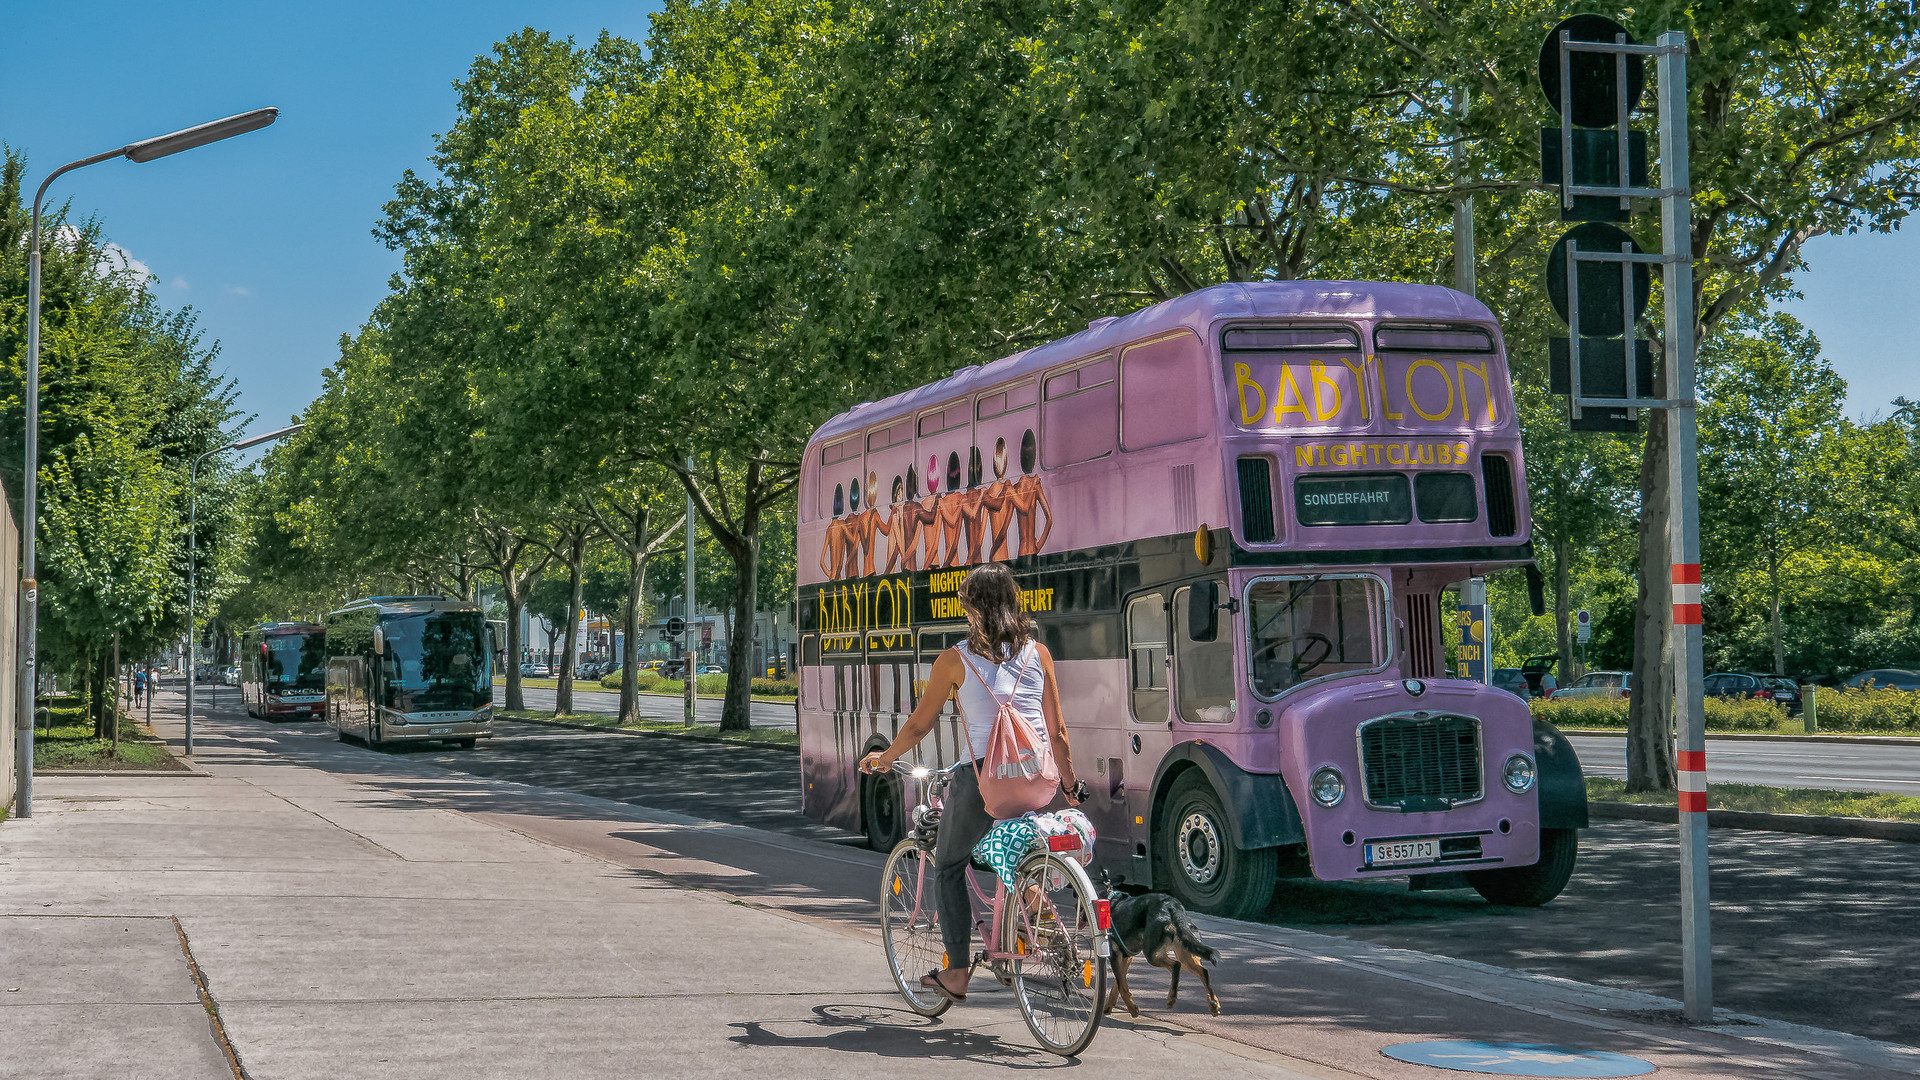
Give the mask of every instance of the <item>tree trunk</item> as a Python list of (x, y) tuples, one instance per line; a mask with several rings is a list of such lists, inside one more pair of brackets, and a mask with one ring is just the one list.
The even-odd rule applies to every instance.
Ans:
[(522, 652), (521, 629), (523, 602), (517, 590), (503, 586), (507, 614), (506, 653), (504, 660), (506, 684), (505, 708), (509, 710), (520, 710), (524, 708), (524, 704), (520, 657)]
[(619, 717), (622, 725), (637, 723), (639, 716), (637, 709), (637, 692), (638, 641), (640, 630), (640, 609), (643, 601), (647, 564), (644, 545), (639, 542), (646, 532), (646, 515), (639, 516), (635, 531), (636, 543), (629, 548), (630, 567), (625, 619), (625, 635), (621, 656), (622, 678)]
[[(720, 730), (747, 731), (751, 726), (751, 680), (749, 676), (752, 636), (750, 631), (745, 635), (729, 633), (727, 664), (728, 676)], [(758, 544), (757, 526), (745, 539), (745, 551), (735, 559), (737, 584), (732, 607), (732, 625), (751, 627), (757, 594)], [(756, 510), (750, 516), (757, 520), (758, 514)]]
[(1563, 535), (1553, 539), (1554, 566), (1556, 638), (1559, 660), (1558, 669), (1560, 679), (1568, 683), (1578, 674), (1573, 667), (1569, 605), (1570, 601), (1570, 540)]
[(578, 615), (581, 609), (583, 586), (583, 566), (590, 528), (583, 525), (575, 528), (568, 539), (569, 605), (565, 615), (566, 619), (562, 662), (556, 673), (558, 678), (555, 702), (555, 715), (573, 713), (573, 671), (578, 651), (579, 623)]
[(123, 691), (122, 677), (124, 673), (121, 666), (120, 647), (120, 633), (116, 631), (114, 636), (112, 678), (112, 692), (110, 708), (110, 734), (116, 759), (119, 741), (120, 713)]
[(1641, 510), (1639, 524), (1639, 590), (1635, 614), (1627, 751), (1627, 792), (1672, 791), (1676, 786), (1671, 719), (1672, 686), (1669, 678), (1668, 643), (1672, 612), (1666, 423), (1657, 417), (1648, 426), (1641, 471)]
[(1770, 626), (1773, 649), (1774, 664), (1772, 671), (1776, 673), (1785, 674), (1783, 631), (1781, 615), (1778, 556), (1770, 550), (1768, 558), (1768, 571), (1770, 591)]

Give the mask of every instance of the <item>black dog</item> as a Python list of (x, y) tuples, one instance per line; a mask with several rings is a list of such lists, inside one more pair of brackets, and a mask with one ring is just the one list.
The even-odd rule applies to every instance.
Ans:
[(1203, 982), (1212, 1016), (1220, 1014), (1220, 1006), (1203, 963), (1217, 963), (1217, 951), (1204, 943), (1189, 914), (1177, 899), (1165, 893), (1148, 893), (1132, 897), (1115, 891), (1110, 892), (1111, 927), (1109, 964), (1115, 980), (1102, 1007), (1103, 1014), (1112, 1011), (1116, 998), (1123, 1001), (1132, 1017), (1140, 1014), (1127, 986), (1126, 973), (1133, 957), (1143, 957), (1149, 964), (1169, 970), (1173, 978), (1166, 1005), (1171, 1008), (1177, 999), (1179, 976), (1183, 967)]

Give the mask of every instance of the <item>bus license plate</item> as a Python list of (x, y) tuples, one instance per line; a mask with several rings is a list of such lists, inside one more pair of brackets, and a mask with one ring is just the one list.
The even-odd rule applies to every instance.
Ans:
[(439, 727), (437, 728), (430, 728), (429, 735), (442, 735), (451, 733), (451, 727)]
[(1438, 860), (1439, 855), (1439, 840), (1403, 841), (1386, 843), (1368, 844), (1364, 846), (1365, 862), (1374, 865), (1386, 863), (1423, 862)]

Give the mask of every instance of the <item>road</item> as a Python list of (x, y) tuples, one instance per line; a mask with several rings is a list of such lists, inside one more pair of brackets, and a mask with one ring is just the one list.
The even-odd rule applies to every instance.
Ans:
[[(1708, 784), (1731, 782), (1842, 790), (1873, 790), (1920, 796), (1920, 738), (1911, 745), (1855, 745), (1832, 742), (1774, 742), (1710, 737), (1707, 741)], [(1625, 737), (1569, 736), (1587, 775), (1625, 779)]]
[[(1725, 1008), (1909, 1043), (1920, 1043), (1920, 905), (1920, 858), (1912, 844), (1716, 830), (1712, 842), (1717, 1001)], [(1606, 821), (1583, 833), (1582, 861), (1566, 894), (1544, 909), (1495, 909), (1467, 891), (1409, 893), (1403, 881), (1344, 884), (1285, 881), (1261, 921), (1505, 967), (1678, 997), (1679, 976), (1677, 852), (1672, 826)], [(797, 758), (789, 751), (551, 728), (502, 720), (494, 739), (472, 752), (426, 746), (377, 753), (482, 777), (503, 779), (853, 846), (860, 838), (807, 822), (798, 810)], [(273, 726), (292, 742), (332, 737), (309, 723)]]
[[(755, 727), (795, 729), (796, 715), (793, 704), (751, 702), (751, 723)], [(613, 715), (618, 711), (619, 695), (617, 691), (590, 689), (574, 688), (574, 710)], [(637, 700), (643, 716), (650, 719), (681, 720), (684, 716), (682, 699), (660, 695), (640, 694)], [(527, 687), (522, 690), (526, 707), (533, 710), (553, 711), (556, 691), (550, 689)], [(696, 716), (701, 722), (717, 724), (720, 718), (722, 701), (703, 697), (696, 701)], [(495, 685), (493, 701), (496, 707), (505, 707), (505, 685)]]

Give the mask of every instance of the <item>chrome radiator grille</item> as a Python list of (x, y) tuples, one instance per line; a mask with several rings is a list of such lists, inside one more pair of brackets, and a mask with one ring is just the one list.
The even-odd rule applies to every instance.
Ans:
[(1367, 803), (1406, 810), (1444, 810), (1454, 804), (1475, 801), (1483, 795), (1479, 722), (1469, 717), (1443, 714), (1423, 717), (1395, 716), (1372, 721), (1361, 728), (1360, 747)]

